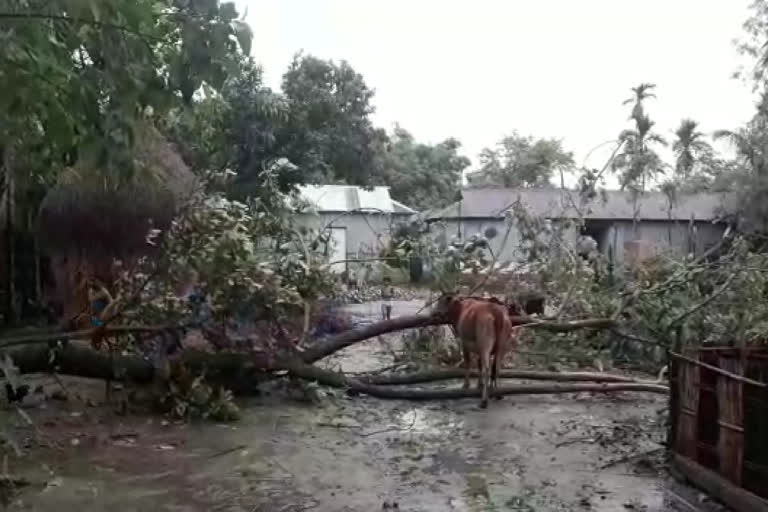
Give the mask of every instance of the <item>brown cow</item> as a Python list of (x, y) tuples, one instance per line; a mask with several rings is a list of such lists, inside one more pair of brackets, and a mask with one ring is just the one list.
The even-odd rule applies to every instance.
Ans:
[(497, 378), (502, 360), (510, 345), (512, 326), (507, 310), (504, 305), (494, 301), (472, 298), (464, 298), (451, 295), (445, 295), (438, 300), (437, 311), (446, 314), (461, 342), (465, 372), (464, 389), (468, 388), (471, 369), (471, 356), (473, 351), (479, 355), (479, 367), (478, 386), (481, 390), (480, 408), (487, 408), (489, 387), (497, 388)]

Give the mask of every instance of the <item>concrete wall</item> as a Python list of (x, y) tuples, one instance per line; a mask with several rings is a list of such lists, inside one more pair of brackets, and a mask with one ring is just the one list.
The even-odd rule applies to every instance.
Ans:
[[(660, 252), (669, 252), (678, 256), (686, 254), (689, 250), (689, 222), (641, 221), (638, 226), (638, 238), (653, 243)], [(488, 227), (494, 227), (498, 235), (490, 241), (490, 245), (500, 262), (516, 260), (520, 255), (518, 249), (520, 241), (519, 234), (513, 227), (506, 243), (502, 246), (507, 227), (503, 220), (491, 219), (468, 219), (462, 221), (460, 225), (462, 237), (465, 240), (475, 234), (482, 235)], [(615, 264), (620, 266), (624, 261), (624, 244), (635, 239), (632, 221), (616, 221), (600, 222), (607, 225), (607, 229), (603, 230), (597, 240), (601, 252), (607, 257), (612, 257)], [(693, 230), (693, 247), (697, 256), (719, 241), (726, 227), (705, 222), (695, 222)], [(459, 225), (458, 221), (450, 220), (442, 222), (434, 223), (431, 229), (434, 237), (448, 241), (456, 236)], [(578, 235), (574, 228), (566, 234), (568, 240), (574, 243)]]
[[(496, 236), (488, 242), (499, 262), (515, 261), (521, 258), (519, 247), (520, 243), (520, 235), (517, 229), (512, 227), (507, 237), (508, 224), (500, 219), (470, 219), (461, 221), (460, 225), (458, 221), (452, 220), (433, 224), (431, 229), (435, 236), (448, 242), (455, 237), (460, 226), (462, 241), (467, 240), (474, 235), (484, 235), (486, 230), (491, 227), (495, 228)], [(566, 234), (566, 238), (571, 242), (575, 242), (577, 234), (575, 230), (569, 230)]]
[(374, 213), (366, 214), (359, 212), (344, 215), (337, 213), (323, 213), (316, 215), (300, 215), (297, 220), (298, 224), (317, 230), (326, 227), (342, 227), (346, 229), (347, 258), (370, 257), (378, 255), (381, 249), (388, 246), (390, 239), (391, 232), (397, 224), (408, 221), (409, 215), (387, 214)]
[(624, 260), (624, 251), (625, 243), (637, 239), (650, 242), (656, 246), (658, 252), (679, 256), (692, 252), (696, 255), (700, 254), (719, 241), (726, 227), (706, 222), (695, 222), (692, 230), (687, 222), (641, 221), (638, 225), (637, 236), (635, 236), (632, 221), (615, 221), (598, 243), (602, 253), (608, 255), (609, 247), (613, 247), (615, 263), (620, 265)]

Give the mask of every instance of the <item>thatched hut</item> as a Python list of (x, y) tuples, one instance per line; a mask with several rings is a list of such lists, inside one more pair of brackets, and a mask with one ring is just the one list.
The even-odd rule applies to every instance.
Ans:
[(136, 126), (133, 155), (134, 170), (130, 175), (112, 176), (104, 173), (94, 159), (82, 159), (72, 168), (63, 173), (57, 185), (48, 192), (41, 205), (39, 219), (39, 234), (42, 248), (48, 254), (55, 287), (45, 292), (48, 300), (60, 308), (63, 315), (68, 318), (80, 311), (87, 302), (87, 293), (81, 286), (83, 275), (95, 278), (108, 285), (116, 279), (114, 263), (118, 259), (128, 270), (141, 257), (149, 254), (152, 246), (146, 242), (150, 229), (167, 229), (181, 203), (194, 191), (196, 181), (195, 177), (168, 141), (147, 121)]

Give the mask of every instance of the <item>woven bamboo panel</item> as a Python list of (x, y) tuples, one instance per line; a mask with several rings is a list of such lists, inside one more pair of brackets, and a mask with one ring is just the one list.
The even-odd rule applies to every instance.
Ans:
[[(719, 374), (717, 381), (717, 398), (719, 415), (718, 424), (720, 428), (718, 441), (719, 473), (730, 481), (737, 485), (741, 485), (744, 453), (744, 418), (743, 382)], [(736, 375), (743, 375), (742, 362), (737, 358), (720, 356), (719, 361), (719, 367)]]
[(687, 457), (694, 459), (696, 458), (698, 429), (697, 426), (697, 419), (699, 396), (698, 382), (699, 378), (699, 368), (694, 365), (684, 363), (680, 365), (679, 380), (680, 385), (679, 390), (679, 406), (677, 426), (677, 434), (676, 445), (678, 453)]

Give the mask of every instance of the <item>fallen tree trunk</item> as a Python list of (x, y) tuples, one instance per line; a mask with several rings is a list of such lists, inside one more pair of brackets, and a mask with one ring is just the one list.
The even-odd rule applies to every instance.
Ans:
[(391, 332), (414, 328), (447, 324), (447, 320), (440, 315), (409, 315), (382, 321), (346, 331), (342, 333), (313, 343), (301, 353), (301, 359), (306, 363), (313, 363), (355, 343)]
[[(211, 353), (196, 351), (186, 351), (180, 360), (192, 371), (205, 371), (208, 380), (212, 383), (223, 385), (239, 393), (253, 392), (258, 384), (269, 377), (264, 368), (286, 369), (295, 377), (380, 398), (415, 400), (450, 399), (480, 396), (476, 389), (400, 389), (388, 387), (384, 384), (408, 384), (426, 381), (463, 376), (463, 372), (454, 370), (436, 371), (411, 375), (374, 377), (370, 379), (346, 377), (342, 374), (306, 364), (297, 359), (270, 362), (258, 353), (249, 358), (239, 353)], [(110, 355), (87, 347), (72, 344), (56, 351), (55, 363), (58, 373), (98, 379), (125, 380), (139, 384), (151, 383), (156, 374), (151, 362), (137, 356)], [(610, 383), (596, 384), (532, 384), (501, 387), (497, 393), (503, 395), (528, 394), (550, 394), (584, 392), (640, 391), (658, 393), (668, 393), (668, 387), (652, 383), (632, 382), (626, 377), (576, 372), (571, 375), (540, 372), (506, 371), (501, 375), (517, 378), (557, 377), (561, 380), (603, 380)], [(13, 350), (11, 356), (21, 373), (42, 373), (52, 371), (50, 348), (37, 346)]]
[[(306, 363), (313, 363), (358, 342), (391, 332), (414, 328), (448, 324), (447, 319), (440, 315), (410, 315), (382, 321), (347, 331), (313, 343), (304, 349), (300, 357)], [(101, 328), (67, 332), (54, 332), (50, 331), (11, 338), (0, 339), (0, 349), (58, 341), (89, 339), (96, 333), (101, 332), (104, 337), (139, 333), (144, 334), (162, 333), (174, 330), (182, 330), (194, 327), (193, 325), (167, 326), (109, 326)], [(528, 316), (510, 317), (515, 325), (543, 329), (555, 332), (566, 332), (583, 329), (603, 329), (616, 327), (616, 322), (610, 319), (590, 319), (561, 322), (540, 321)]]
[(59, 341), (80, 340), (92, 338), (94, 334), (103, 333), (104, 337), (132, 334), (148, 334), (166, 332), (170, 330), (181, 330), (189, 327), (185, 325), (180, 325), (176, 326), (110, 326), (74, 331), (64, 331), (48, 330), (31, 334), (0, 339), (0, 349), (5, 349), (14, 347), (46, 343)]
[[(502, 370), (499, 375), (500, 378), (528, 380), (538, 380), (568, 382), (580, 381), (585, 382), (641, 383), (648, 384), (659, 384), (651, 381), (642, 381), (628, 377), (603, 373), (589, 372), (553, 372), (522, 370)], [(368, 384), (381, 385), (406, 385), (464, 378), (464, 369), (437, 369), (405, 374), (366, 376), (358, 376), (357, 379)], [(474, 370), (469, 373), (473, 377), (477, 377), (478, 372)]]
[[(204, 372), (211, 383), (223, 385), (236, 392), (251, 392), (257, 383), (268, 378), (270, 373), (280, 370), (289, 370), (297, 377), (314, 380), (326, 385), (349, 388), (354, 391), (384, 398), (421, 399), (426, 400), (477, 396), (474, 390), (408, 390), (385, 388), (382, 384), (402, 384), (425, 382), (423, 374), (417, 382), (414, 376), (387, 377), (390, 381), (366, 382), (310, 366), (311, 364), (355, 343), (394, 331), (445, 324), (447, 319), (439, 315), (412, 315), (383, 321), (355, 329), (318, 341), (301, 351), (269, 353), (265, 351), (211, 353), (186, 349), (179, 360), (193, 372)], [(155, 378), (155, 370), (150, 362), (139, 356), (128, 356), (104, 353), (75, 343), (53, 349), (42, 343), (60, 340), (86, 339), (94, 334), (94, 329), (63, 333), (47, 332), (0, 341), (0, 349), (18, 347), (8, 351), (21, 373), (56, 372), (63, 374), (101, 379), (120, 380), (124, 379), (137, 383), (149, 383)], [(629, 390), (665, 393), (666, 387), (603, 374), (598, 376), (583, 374), (579, 377), (567, 378), (560, 373), (560, 377), (549, 376), (549, 380), (575, 380), (609, 382), (613, 384), (524, 385), (499, 389), (500, 394), (561, 393), (585, 391), (603, 392)], [(531, 323), (530, 327), (562, 332), (588, 328), (592, 329), (609, 328), (616, 324), (612, 320), (592, 319), (567, 322), (553, 322), (537, 321), (528, 317), (515, 317), (516, 324)], [(115, 326), (104, 329), (106, 336), (133, 333), (159, 333), (186, 326)], [(433, 373), (427, 381), (464, 377), (462, 370), (447, 370), (441, 373)], [(504, 372), (503, 377), (536, 379), (536, 373)], [(544, 380), (546, 372), (538, 372), (539, 379)], [(55, 353), (55, 362), (50, 358)]]
[(562, 322), (557, 322), (538, 320), (535, 318), (527, 316), (511, 316), (510, 319), (514, 326), (524, 326), (530, 328), (537, 328), (555, 332), (568, 332), (581, 329), (607, 329), (614, 328), (618, 325), (615, 320), (602, 318), (594, 319), (587, 319)]
[[(377, 336), (396, 331), (414, 328), (448, 324), (447, 319), (441, 315), (416, 315), (404, 316), (371, 324), (366, 326), (350, 330), (323, 340), (317, 341), (305, 349), (300, 358), (306, 363), (312, 363), (324, 358), (355, 343)], [(515, 325), (543, 329), (555, 332), (568, 332), (583, 329), (604, 329), (616, 327), (616, 322), (609, 319), (590, 319), (561, 322), (540, 321), (527, 316), (510, 317)]]
[[(87, 346), (70, 343), (66, 347), (55, 349), (52, 359), (52, 349), (46, 346), (29, 346), (9, 351), (12, 360), (22, 374), (56, 372), (61, 374), (105, 380), (126, 381), (138, 384), (147, 384), (152, 382), (155, 377), (155, 369), (151, 362), (139, 356), (113, 354), (97, 351)], [(209, 382), (227, 387), (235, 392), (244, 393), (252, 392), (258, 383), (269, 377), (264, 368), (276, 367), (276, 363), (264, 353), (211, 353), (194, 350), (186, 350), (178, 360), (194, 373), (205, 372), (206, 378)]]
[[(395, 388), (366, 383), (359, 379), (347, 377), (340, 373), (322, 369), (315, 366), (295, 362), (289, 365), (288, 371), (296, 377), (306, 380), (315, 381), (322, 385), (346, 389), (350, 392), (357, 394), (364, 394), (378, 398), (410, 400), (432, 400), (480, 397), (480, 391), (476, 389), (409, 389)], [(669, 390), (666, 386), (656, 384), (640, 383), (625, 383), (581, 384), (532, 384), (502, 387), (494, 391), (491, 395), (555, 394), (585, 392), (602, 392), (635, 391), (667, 394)]]

